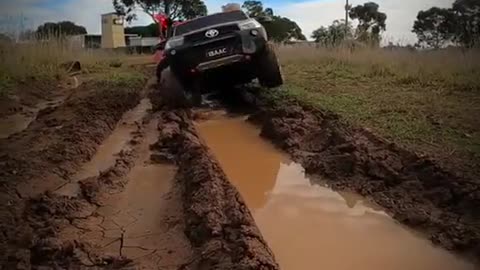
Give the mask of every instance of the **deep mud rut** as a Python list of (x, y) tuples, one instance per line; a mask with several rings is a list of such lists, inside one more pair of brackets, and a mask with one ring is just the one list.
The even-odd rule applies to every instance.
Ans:
[(476, 269), (471, 263), (447, 251), (453, 250), (473, 262), (480, 251), (478, 214), (473, 210), (478, 204), (478, 183), (447, 173), (425, 160), (362, 131), (348, 129), (340, 125), (335, 117), (296, 106), (277, 107), (258, 97), (246, 99), (254, 113), (237, 115), (211, 109), (175, 110), (162, 108), (158, 95), (150, 101), (151, 87), (121, 91), (105, 89), (91, 92), (92, 85), (87, 85), (53, 109), (41, 112), (26, 129), (0, 142), (2, 187), (0, 248), (1, 264), (5, 269), (256, 269)]
[(387, 215), (381, 207), (356, 194), (348, 192), (336, 192), (329, 188), (326, 181), (320, 178), (315, 179), (307, 177), (303, 168), (300, 164), (291, 161), (288, 157), (259, 136), (261, 131), (246, 120), (246, 116), (227, 116), (221, 112), (197, 122), (197, 129), (225, 171), (229, 179), (239, 190), (250, 209), (261, 232), (274, 252), (281, 269), (315, 269), (319, 268), (332, 269), (436, 269), (440, 270), (467, 269), (475, 269), (472, 265), (441, 249), (434, 247), (426, 240), (398, 224)]

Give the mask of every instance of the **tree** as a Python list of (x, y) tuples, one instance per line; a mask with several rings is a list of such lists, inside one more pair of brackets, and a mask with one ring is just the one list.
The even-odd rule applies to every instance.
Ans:
[[(261, 1), (245, 1), (242, 7), (246, 12), (249, 16), (254, 18), (264, 16), (266, 15), (266, 13), (263, 7), (263, 5)], [(269, 9), (270, 15), (273, 16), (273, 11), (270, 7)]]
[(262, 20), (259, 20), (265, 28), (270, 39), (277, 42), (282, 42), (294, 39), (299, 40), (305, 40), (306, 38), (303, 34), (301, 29), (297, 23), (285, 17), (278, 16), (274, 15), (273, 9), (269, 8), (264, 9), (262, 2), (258, 1), (245, 1), (242, 7), (250, 17), (259, 19), (263, 17), (270, 17), (272, 20), (268, 22), (262, 22)]
[(306, 40), (306, 38), (303, 34), (301, 28), (293, 21), (285, 17), (274, 16), (271, 22), (265, 23), (264, 26), (270, 39), (277, 42), (282, 42), (292, 40), (292, 39), (297, 40)]
[(315, 42), (319, 43), (324, 46), (329, 47), (335, 47), (340, 45), (346, 40), (353, 38), (353, 28), (350, 23), (346, 24), (345, 20), (335, 20), (328, 28), (323, 26), (317, 29), (313, 32), (311, 37), (315, 40)]
[(386, 23), (387, 15), (384, 13), (379, 11), (379, 5), (373, 2), (368, 2), (363, 5), (359, 5), (350, 9), (349, 16), (353, 20), (358, 20), (359, 24), (357, 28), (357, 39), (361, 41), (372, 41), (378, 45), (380, 41), (380, 33), (386, 30)]
[(450, 9), (445, 9), (434, 7), (428, 10), (419, 12), (412, 31), (417, 34), (419, 40), (419, 44), (435, 48), (441, 47), (449, 43), (461, 45), (468, 48), (480, 46), (480, 0), (456, 0)]
[(412, 32), (416, 34), (420, 45), (424, 47), (431, 47), (437, 49), (444, 46), (447, 42), (451, 42), (454, 37), (454, 33), (455, 31), (453, 23), (454, 19), (454, 14), (451, 10), (435, 7), (425, 11), (420, 11), (417, 16), (417, 19), (414, 23)]
[(56, 23), (50, 22), (48, 22), (42, 25), (37, 28), (36, 34), (40, 36), (51, 36), (49, 35), (61, 36), (65, 35), (67, 36), (74, 35), (87, 34), (85, 27), (77, 25), (75, 23), (68, 21), (63, 21), (61, 22)]
[(113, 5), (117, 13), (126, 16), (126, 20), (129, 22), (137, 18), (135, 10), (139, 8), (151, 17), (155, 23), (155, 14), (163, 14), (173, 20), (179, 20), (192, 19), (199, 16), (203, 16), (207, 14), (207, 8), (202, 0), (113, 0)]
[(456, 0), (453, 4), (452, 10), (453, 16), (452, 18), (454, 27), (454, 40), (460, 43), (466, 47), (480, 47), (480, 0)]

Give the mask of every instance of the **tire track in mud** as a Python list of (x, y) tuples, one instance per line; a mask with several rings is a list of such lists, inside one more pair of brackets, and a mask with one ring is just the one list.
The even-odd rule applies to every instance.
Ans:
[(195, 249), (195, 254), (191, 261), (184, 265), (179, 269), (279, 269), (272, 252), (263, 238), (254, 221), (248, 208), (237, 190), (229, 181), (218, 163), (198, 136), (194, 127), (190, 111), (167, 111), (161, 113), (160, 123), (162, 127), (160, 141), (156, 148), (162, 149), (173, 156), (179, 169), (177, 177), (183, 188), (183, 200), (185, 218), (186, 234)]
[[(48, 193), (30, 203), (30, 208), (34, 222), (58, 228), (55, 236), (46, 237), (34, 247), (35, 263), (42, 265), (56, 265), (69, 268), (94, 267), (113, 267), (122, 268), (135, 267), (153, 269), (278, 269), (272, 253), (258, 230), (248, 209), (236, 189), (229, 182), (218, 164), (198, 138), (188, 111), (164, 111), (146, 116), (134, 133), (127, 150), (123, 149), (118, 156), (114, 165), (97, 175), (79, 181), (80, 193), (71, 197)], [(47, 208), (50, 212), (43, 216), (37, 214)], [(178, 171), (172, 166), (172, 162), (178, 167)]]
[[(140, 102), (142, 121), (123, 113), (139, 102), (141, 96), (147, 96), (149, 91), (123, 92), (101, 84), (100, 89), (90, 90), (96, 86), (86, 83), (63, 104), (42, 112), (27, 129), (5, 140), (2, 146), (2, 180), (7, 180), (2, 199), (5, 203), (2, 210), (2, 266), (9, 268), (62, 268), (73, 269), (96, 268), (126, 268), (137, 267), (167, 269), (219, 269), (232, 268), (253, 269), (278, 269), (273, 256), (263, 240), (246, 207), (233, 186), (229, 184), (221, 170), (195, 135), (193, 124), (185, 111), (172, 112), (181, 118), (169, 118), (167, 111), (145, 114), (144, 101)], [(197, 161), (176, 151), (176, 146), (197, 157)], [(200, 201), (206, 193), (221, 201)], [(170, 133), (170, 126), (180, 125), (179, 134)], [(208, 186), (197, 185), (205, 180)], [(169, 141), (174, 137), (181, 141)], [(16, 219), (12, 223), (6, 219)], [(204, 220), (205, 212), (209, 217)]]
[(122, 149), (114, 165), (101, 173), (97, 176), (89, 177), (80, 181), (80, 196), (96, 207), (86, 219), (76, 219), (60, 233), (59, 237), (64, 242), (72, 241), (84, 243), (79, 249), (88, 255), (84, 258), (76, 256), (81, 265), (113, 267), (136, 267), (144, 269), (175, 269), (186, 261), (190, 254), (190, 245), (184, 234), (181, 201), (179, 186), (174, 183), (175, 167), (165, 164), (159, 164), (156, 151), (151, 147), (158, 139), (157, 116), (149, 114), (145, 116), (142, 122), (132, 134), (132, 139), (127, 147)]
[[(58, 217), (72, 218), (77, 216), (76, 210), (89, 206), (83, 201), (65, 199), (51, 202), (51, 195), (43, 193), (68, 180), (80, 165), (91, 158), (100, 144), (114, 128), (124, 112), (134, 107), (140, 99), (143, 85), (133, 85), (128, 89), (119, 89), (114, 85), (107, 83), (99, 84), (94, 81), (82, 85), (60, 105), (40, 112), (36, 120), (27, 129), (6, 139), (0, 140), (0, 220), (0, 264), (8, 269), (29, 268), (39, 260), (48, 260), (71, 251), (71, 248), (60, 246), (53, 236), (57, 233), (56, 228), (50, 225)], [(50, 245), (55, 247), (45, 254), (39, 248)], [(46, 204), (53, 207), (42, 207)]]

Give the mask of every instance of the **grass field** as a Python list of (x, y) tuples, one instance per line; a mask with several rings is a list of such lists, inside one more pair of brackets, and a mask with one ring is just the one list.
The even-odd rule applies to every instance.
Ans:
[(313, 47), (281, 47), (278, 52), (286, 80), (285, 91), (275, 94), (278, 99), (292, 98), (310, 106), (328, 110), (338, 114), (349, 123), (369, 128), (378, 134), (420, 152), (425, 152), (435, 157), (477, 169), (480, 159), (480, 52), (476, 51), (463, 52), (458, 50), (450, 50), (431, 52), (415, 52), (404, 50), (391, 51), (378, 49), (369, 49), (353, 51), (339, 49), (335, 50), (317, 49)]

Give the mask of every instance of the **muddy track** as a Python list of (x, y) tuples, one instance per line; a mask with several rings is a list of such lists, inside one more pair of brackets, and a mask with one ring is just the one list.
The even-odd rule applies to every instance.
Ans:
[[(56, 268), (75, 269), (117, 268), (128, 269), (139, 267), (148, 269), (278, 269), (272, 253), (258, 230), (248, 209), (240, 195), (227, 179), (221, 168), (198, 137), (188, 110), (148, 112), (148, 99), (139, 100), (149, 94), (148, 89), (116, 89), (106, 84), (85, 83), (61, 105), (42, 110), (35, 121), (25, 130), (1, 141), (1, 177), (2, 182), (1, 229), (1, 265), (7, 269)], [(139, 121), (135, 120), (139, 113), (144, 116)]]
[(370, 198), (389, 211), (393, 218), (412, 228), (425, 234), (432, 242), (476, 260), (480, 257), (480, 184), (477, 180), (469, 179), (444, 170), (427, 158), (411, 153), (392, 143), (382, 139), (363, 129), (347, 127), (333, 114), (301, 107), (296, 104), (285, 104), (280, 108), (260, 96), (249, 100), (259, 111), (249, 119), (262, 127), (262, 136), (270, 140), (276, 145), (290, 154), (293, 159), (301, 163), (308, 173), (322, 175), (328, 179), (333, 188), (340, 190), (352, 190)]
[(197, 135), (190, 115), (184, 111), (171, 111), (161, 113), (161, 140), (156, 147), (165, 150), (174, 157), (179, 169), (177, 178), (184, 188), (183, 194), (186, 229), (187, 236), (196, 249), (196, 256), (187, 264), (180, 269), (278, 269), (273, 254), (261, 235), (245, 203), (236, 189), (228, 180), (217, 162)]
[[(98, 146), (108, 135), (113, 129), (124, 112), (130, 109), (138, 103), (143, 85), (134, 86), (130, 89), (118, 89), (114, 84), (90, 82), (81, 86), (60, 106), (47, 108), (41, 111), (34, 122), (25, 130), (6, 139), (0, 140), (0, 183), (2, 187), (0, 199), (0, 216), (1, 222), (0, 233), (0, 263), (10, 269), (27, 268), (36, 256), (36, 246), (49, 236), (55, 235), (55, 230), (50, 227), (31, 219), (30, 207), (35, 200), (48, 201), (49, 196), (42, 194), (65, 182), (79, 167), (83, 163), (91, 158)], [(73, 211), (80, 207), (81, 202), (65, 200), (51, 208), (42, 208), (43, 203), (33, 203), (40, 208), (32, 208), (41, 215), (53, 216), (62, 215), (68, 216), (65, 211)], [(40, 228), (45, 231), (35, 231)]]
[[(0, 265), (7, 269), (137, 269), (280, 269), (273, 254), (260, 232), (243, 198), (229, 180), (203, 140), (199, 138), (193, 122), (195, 117), (190, 109), (173, 110), (162, 107), (160, 96), (146, 88), (118, 89), (107, 84), (85, 83), (61, 105), (43, 110), (27, 129), (0, 142), (0, 173), (2, 189), (0, 205)], [(395, 219), (425, 234), (435, 243), (472, 258), (480, 257), (479, 188), (478, 182), (447, 172), (429, 160), (406, 151), (364, 130), (347, 127), (334, 115), (289, 104), (279, 108), (260, 96), (250, 96), (243, 103), (238, 95), (222, 97), (229, 109), (254, 112), (249, 120), (262, 127), (262, 136), (268, 139), (304, 166), (308, 173), (324, 176), (335, 189), (356, 191), (384, 207)], [(147, 96), (153, 97), (151, 105)]]

